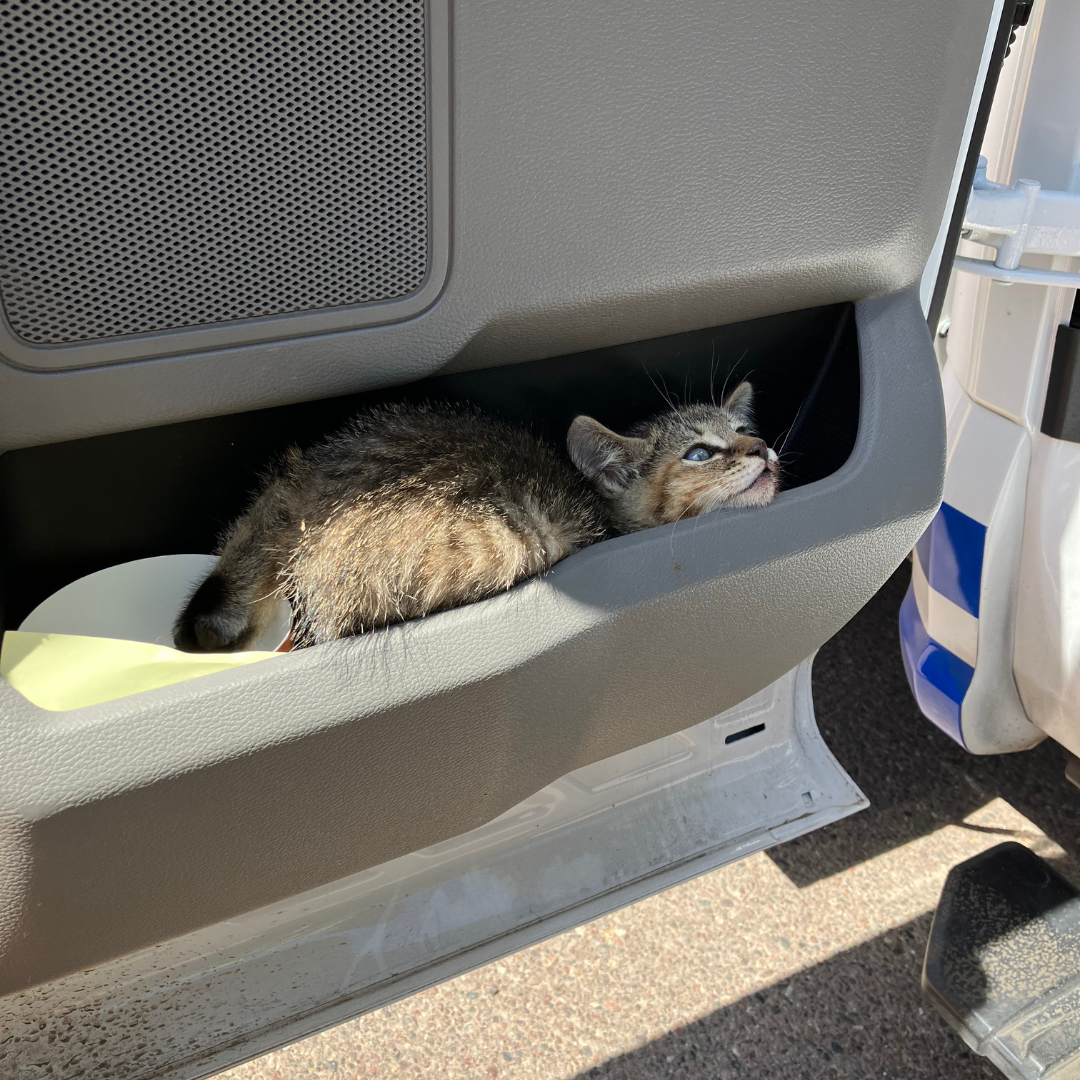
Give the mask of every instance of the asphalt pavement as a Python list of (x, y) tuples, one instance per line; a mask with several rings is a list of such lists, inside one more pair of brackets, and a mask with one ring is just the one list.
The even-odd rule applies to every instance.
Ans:
[(1049, 740), (1025, 754), (972, 758), (923, 718), (910, 698), (899, 654), (896, 618), (909, 575), (906, 563), (862, 612), (820, 651), (814, 667), (815, 706), (822, 735), (870, 800), (872, 808), (832, 826), (679, 886), (393, 1005), (221, 1074), (219, 1080), (297, 1080), (301, 1077), (424, 1077), (430, 1080), (574, 1080), (667, 1080), (671, 1078), (763, 1080), (892, 1077), (908, 1080), (991, 1080), (1001, 1074), (971, 1053), (922, 998), (919, 983), (923, 953), (937, 896), (949, 867), (1003, 840), (1015, 839), (1034, 848), (1080, 886), (1080, 792), (1065, 781), (1063, 752)]

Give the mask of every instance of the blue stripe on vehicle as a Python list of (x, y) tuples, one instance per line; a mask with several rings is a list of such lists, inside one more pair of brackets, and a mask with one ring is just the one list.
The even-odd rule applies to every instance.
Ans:
[(909, 587), (900, 611), (899, 624), (902, 656), (909, 685), (920, 709), (933, 723), (961, 745), (965, 746), (962, 732), (961, 713), (962, 704), (974, 673), (974, 669), (930, 637), (919, 613), (913, 587)]
[(915, 548), (924, 572), (931, 587), (975, 617), (979, 616), (979, 602), (986, 527), (948, 504), (944, 503)]

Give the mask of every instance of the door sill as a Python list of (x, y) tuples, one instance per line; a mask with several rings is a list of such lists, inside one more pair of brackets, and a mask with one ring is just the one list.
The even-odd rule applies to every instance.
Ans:
[(2, 1047), (11, 1069), (45, 1057), (58, 1080), (81, 1070), (69, 1047), (95, 1045), (100, 1078), (194, 1080), (392, 1002), (708, 871), (821, 827), (867, 807), (868, 801), (829, 751), (815, 726), (810, 659), (756, 695), (713, 719), (568, 774), (478, 829), (304, 894), (8, 998), (3, 1004), (4, 1029), (16, 1036)]

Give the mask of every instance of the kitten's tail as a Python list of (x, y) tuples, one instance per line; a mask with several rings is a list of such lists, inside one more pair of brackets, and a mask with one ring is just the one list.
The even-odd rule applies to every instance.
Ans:
[(189, 599), (174, 626), (174, 644), (184, 652), (238, 651), (249, 647), (265, 630), (273, 613), (282, 582), (282, 563), (279, 553), (285, 515), (282, 482), (278, 480), (271, 483), (248, 512), (233, 525), (224, 542), (218, 563)]

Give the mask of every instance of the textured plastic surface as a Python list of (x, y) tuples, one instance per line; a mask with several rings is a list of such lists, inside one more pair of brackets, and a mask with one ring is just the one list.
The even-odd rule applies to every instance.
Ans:
[[(132, 364), (110, 363), (47, 377), (27, 366), (58, 362), (33, 351), (0, 364), (0, 448), (24, 446), (334, 395), (420, 378), (453, 364), (471, 369), (560, 354), (901, 290), (920, 278), (944, 211), (994, 4), (992, 0), (918, 0), (893, 6), (843, 0), (822, 7), (783, 0), (690, 0), (677, 4), (627, 0), (615, 7), (564, 0), (461, 0), (453, 6), (451, 90), (431, 90), (430, 108), (452, 109), (453, 177), (432, 173), (432, 279), (439, 281), (434, 252), (454, 238), (450, 270), (438, 301), (409, 322), (309, 337), (266, 320), (259, 331), (283, 340), (228, 349), (235, 339), (208, 329), (193, 344), (165, 343), (162, 359)], [(146, 355), (143, 340), (122, 338), (109, 345), (109, 362)], [(148, 272), (137, 288), (158, 287)]]
[(987, 1057), (1011, 1080), (1071, 1080), (1080, 1074), (1080, 894), (1036, 854), (1016, 843), (1003, 843), (953, 868), (944, 885), (928, 942), (922, 987), (935, 1006), (976, 1053)]
[(702, 724), (580, 769), (558, 780), (481, 828), (306, 894), (24, 993), (0, 999), (0, 1076), (20, 1076), (25, 1068), (48, 1069), (53, 1080), (76, 1080), (93, 1046), (95, 1080), (136, 1080), (149, 1076), (191, 1080), (444, 979), (690, 877), (827, 824), (864, 807), (865, 799), (825, 746), (814, 723), (809, 660), (746, 702)]
[(861, 369), (859, 428), (854, 450), (840, 470), (756, 510), (712, 514), (591, 547), (557, 565), (552, 573), (484, 603), (221, 675), (68, 714), (43, 713), (0, 687), (0, 845), (0, 986), (8, 992), (230, 918), (478, 827), (565, 773), (685, 728), (746, 699), (806, 658), (865, 603), (909, 551), (939, 505), (944, 465), (944, 418), (936, 361), (917, 297), (911, 291), (856, 306)]
[(47, 7), (13, 4), (3, 46), (13, 54), (1, 65), (4, 100), (18, 102), (17, 116), (5, 127), (1, 150), (5, 196), (14, 204), (0, 262), (0, 292), (13, 331), (30, 344), (58, 344), (391, 299), (416, 291), (428, 271), (427, 93), (424, 0), (367, 0), (347, 5), (261, 3), (235, 8), (155, 1), (128, 8), (72, 0)]
[(66, 368), (275, 339), (407, 318), (432, 303), (443, 283), (447, 241), (447, 12), (443, 0), (367, 0), (344, 6), (262, 0), (242, 7), (153, 2), (134, 8), (72, 0), (43, 8), (15, 4), (3, 45), (0, 84), (13, 109), (0, 140), (8, 232), (0, 256), (0, 355), (29, 368)]

